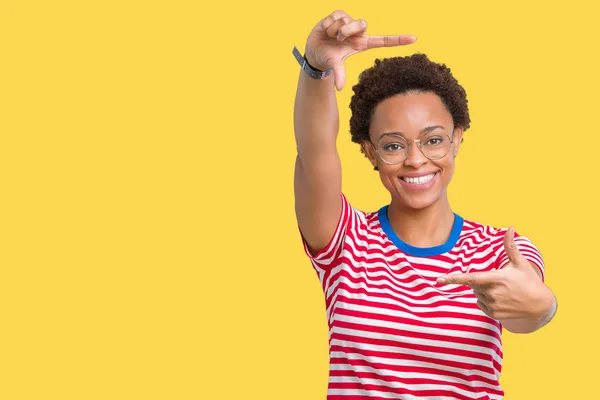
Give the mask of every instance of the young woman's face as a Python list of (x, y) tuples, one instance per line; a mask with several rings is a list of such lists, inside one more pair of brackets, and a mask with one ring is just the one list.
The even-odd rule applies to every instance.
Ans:
[[(422, 209), (430, 206), (447, 196), (447, 186), (451, 180), (454, 169), (454, 159), (458, 152), (464, 129), (454, 126), (452, 117), (439, 96), (430, 92), (411, 92), (386, 99), (376, 106), (372, 119), (369, 132), (371, 143), (363, 143), (363, 147), (372, 164), (378, 168), (382, 182), (392, 195), (393, 202), (400, 203), (409, 208)], [(419, 150), (418, 143), (412, 140), (420, 139), (425, 151), (435, 155), (440, 154), (441, 143), (448, 138), (453, 141), (445, 155), (438, 160), (430, 160)], [(404, 151), (402, 146), (407, 142), (409, 143), (409, 155), (401, 162), (393, 165), (383, 161), (381, 157), (394, 161), (403, 157)], [(379, 155), (375, 150), (379, 148)]]

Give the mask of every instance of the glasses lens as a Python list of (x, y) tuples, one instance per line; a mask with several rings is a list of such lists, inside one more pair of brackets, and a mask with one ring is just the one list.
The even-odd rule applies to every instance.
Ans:
[(406, 158), (406, 150), (408, 143), (402, 138), (398, 136), (387, 136), (382, 138), (379, 144), (378, 152), (383, 160), (384, 161), (391, 164), (397, 164), (403, 162)]
[(449, 151), (451, 146), (451, 140), (447, 135), (443, 134), (438, 134), (436, 135), (428, 136), (421, 141), (421, 149), (425, 157), (429, 158), (434, 160), (443, 158)]
[[(405, 139), (399, 136), (386, 136), (379, 141), (378, 151), (380, 156), (386, 163), (393, 164), (397, 164), (402, 163), (406, 159), (408, 143)], [(420, 147), (423, 155), (429, 159), (434, 160), (441, 159), (449, 152), (451, 145), (451, 138), (445, 134), (430, 134), (420, 139)], [(411, 147), (410, 151), (418, 151), (416, 143)]]

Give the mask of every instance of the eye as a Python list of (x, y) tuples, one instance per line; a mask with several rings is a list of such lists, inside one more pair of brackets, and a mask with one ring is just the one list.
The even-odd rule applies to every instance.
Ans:
[(405, 148), (399, 143), (390, 143), (382, 146), (384, 151), (393, 152), (401, 151)]
[(444, 141), (444, 139), (440, 137), (435, 137), (428, 139), (426, 143), (425, 144), (429, 146), (437, 146), (441, 145)]

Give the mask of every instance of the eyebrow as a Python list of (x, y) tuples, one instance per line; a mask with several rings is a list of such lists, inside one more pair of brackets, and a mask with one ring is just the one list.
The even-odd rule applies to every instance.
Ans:
[[(441, 128), (444, 129), (444, 127), (440, 125), (432, 125), (434, 126), (429, 126), (422, 129), (420, 133), (425, 134), (437, 129)], [(403, 133), (398, 131), (399, 132), (385, 132), (380, 135), (380, 137), (388, 136), (392, 135), (405, 137)]]

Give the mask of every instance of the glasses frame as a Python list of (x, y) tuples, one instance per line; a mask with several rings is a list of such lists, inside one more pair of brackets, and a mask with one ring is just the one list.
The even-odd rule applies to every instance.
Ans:
[(411, 146), (412, 142), (417, 142), (417, 146), (419, 150), (423, 156), (432, 161), (440, 160), (446, 156), (450, 151), (454, 142), (454, 138), (455, 128), (453, 128), (451, 137), (446, 133), (441, 133), (446, 136), (450, 139), (450, 146), (447, 152), (443, 156), (436, 158), (431, 158), (424, 154), (422, 147), (421, 139), (415, 139), (410, 141), (403, 138), (407, 143), (407, 146), (405, 150), (405, 157), (402, 161), (394, 163), (385, 160), (380, 153), (378, 148), (369, 138), (369, 141), (372, 145), (375, 151), (378, 155), (381, 160), (387, 164), (392, 165), (396, 165), (400, 164), (404, 162), (408, 159), (410, 155), (409, 153)]

